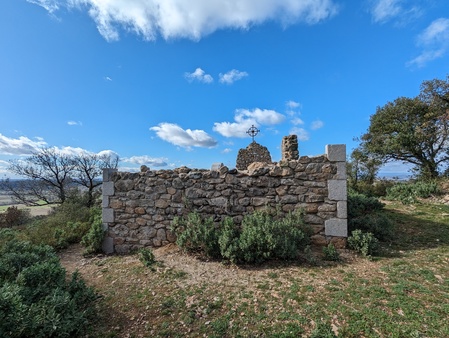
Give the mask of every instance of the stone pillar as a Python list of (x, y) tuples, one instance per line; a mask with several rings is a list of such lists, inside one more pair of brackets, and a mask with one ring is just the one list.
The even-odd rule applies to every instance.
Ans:
[(337, 145), (326, 145), (326, 153), (328, 160), (335, 163), (337, 167), (337, 173), (334, 177), (334, 179), (328, 180), (328, 199), (337, 202), (337, 217), (325, 221), (325, 235), (333, 237), (348, 237), (347, 210), (347, 186), (346, 163), (346, 145), (342, 144)]
[(297, 135), (290, 135), (288, 136), (283, 137), (281, 146), (282, 156), (282, 161), (298, 160), (299, 156), (298, 145)]
[(103, 251), (107, 254), (113, 253), (114, 251), (113, 238), (110, 237), (108, 233), (110, 223), (114, 223), (114, 210), (109, 207), (110, 196), (113, 196), (115, 192), (114, 182), (110, 180), (113, 173), (117, 172), (117, 169), (112, 169), (108, 168), (103, 170), (102, 196), (102, 214), (103, 230), (106, 231), (102, 247), (103, 247)]

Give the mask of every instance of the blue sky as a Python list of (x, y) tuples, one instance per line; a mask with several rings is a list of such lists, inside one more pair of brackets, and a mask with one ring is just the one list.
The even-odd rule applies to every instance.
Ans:
[[(416, 97), (422, 81), (437, 78), (444, 79), (449, 72), (449, 2), (445, 0), (372, 0), (363, 1), (335, 0), (107, 0), (2, 0), (0, 6), (0, 176), (5, 178), (8, 161), (26, 156), (40, 147), (54, 147), (68, 153), (113, 151), (121, 157), (121, 170), (132, 170), (144, 164), (153, 169), (175, 168), (184, 165), (193, 168), (209, 168), (217, 161), (234, 168), (238, 150), (247, 146), (252, 140), (245, 132), (253, 124), (261, 131), (255, 140), (268, 148), (274, 161), (279, 161), (282, 136), (298, 134), (300, 155), (322, 155), (326, 144), (347, 144), (348, 153), (358, 144), (353, 139), (364, 133), (376, 108), (400, 96)], [(405, 170), (403, 165), (390, 165), (383, 172)]]

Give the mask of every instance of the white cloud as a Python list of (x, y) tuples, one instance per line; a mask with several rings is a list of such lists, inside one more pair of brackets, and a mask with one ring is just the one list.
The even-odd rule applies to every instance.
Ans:
[(25, 0), (30, 3), (35, 4), (42, 7), (46, 10), (51, 14), (52, 14), (60, 8), (59, 5), (59, 1), (57, 0)]
[(316, 130), (321, 128), (325, 125), (324, 124), (321, 120), (316, 120), (312, 122), (311, 127), (312, 130)]
[(301, 104), (297, 102), (290, 100), (291, 101), (287, 101), (286, 104), (287, 108), (292, 109), (300, 108), (301, 106)]
[(106, 79), (104, 80), (111, 82), (113, 81), (111, 77), (107, 76), (103, 78)]
[(299, 141), (306, 141), (310, 139), (309, 133), (304, 129), (302, 128), (298, 128), (294, 127), (290, 132), (291, 136), (292, 135), (296, 134)]
[(233, 69), (224, 74), (220, 73), (219, 76), (220, 80), (219, 78), (220, 83), (229, 84), (231, 84), (249, 75), (248, 74), (248, 73), (243, 71), (235, 70), (237, 69)]
[(440, 18), (433, 21), (417, 38), (417, 45), (422, 48), (422, 53), (407, 63), (407, 66), (423, 67), (429, 62), (444, 56), (447, 52), (449, 48), (449, 18)]
[(32, 140), (24, 136), (20, 136), (20, 137), (16, 139), (10, 138), (0, 134), (0, 155), (29, 155), (35, 151), (36, 151), (43, 147), (47, 147), (47, 143), (41, 138), (35, 138), (35, 140)]
[(418, 37), (418, 44), (425, 46), (438, 44), (436, 45), (446, 44), (449, 42), (449, 18), (440, 18), (433, 21)]
[(395, 17), (401, 13), (403, 9), (401, 5), (402, 0), (378, 0), (373, 2), (373, 5), (371, 11), (373, 18), (374, 22), (382, 23), (387, 21)]
[(221, 152), (225, 154), (232, 152), (232, 149), (230, 148), (226, 148)]
[(247, 0), (197, 0), (193, 1), (179, 0), (73, 0), (30, 0), (28, 1), (43, 7), (52, 12), (63, 6), (87, 11), (96, 24), (99, 32), (108, 41), (119, 40), (120, 30), (129, 31), (141, 36), (147, 40), (155, 40), (159, 35), (165, 39), (180, 38), (186, 38), (197, 40), (220, 29), (248, 29), (254, 25), (269, 21), (279, 22), (284, 26), (302, 22), (309, 24), (316, 24), (333, 16), (339, 11), (335, 0), (265, 0), (261, 1)]
[(245, 132), (253, 125), (257, 127), (261, 125), (265, 125), (269, 126), (274, 125), (281, 123), (285, 120), (285, 116), (273, 110), (261, 109), (257, 108), (253, 110), (241, 109), (237, 109), (234, 118), (235, 122), (226, 122), (214, 123), (213, 130), (217, 132), (226, 137), (238, 137), (243, 138), (249, 135)]
[(292, 118), (290, 122), (295, 125), (303, 125), (304, 123), (304, 122), (301, 118), (297, 117), (293, 117), (295, 118)]
[(156, 167), (163, 167), (168, 165), (166, 161), (169, 159), (163, 158), (153, 158), (145, 155), (143, 156), (133, 156), (129, 158), (126, 158), (122, 159), (122, 162), (131, 163), (141, 165), (146, 165)]
[(161, 123), (157, 126), (151, 127), (150, 130), (155, 131), (158, 137), (165, 141), (166, 141), (175, 145), (189, 149), (191, 147), (202, 147), (211, 148), (217, 145), (217, 141), (215, 140), (204, 131), (202, 130), (189, 130), (191, 129), (184, 130), (179, 126), (175, 124), (169, 123)]
[(422, 7), (427, 5), (424, 0), (406, 0), (371, 0), (371, 6), (370, 11), (372, 15), (374, 22), (381, 24), (385, 23), (389, 21), (395, 20), (395, 24), (402, 26), (406, 24), (410, 21), (422, 15)]
[(205, 71), (200, 68), (196, 68), (196, 69), (194, 72), (190, 73), (186, 72), (185, 74), (185, 78), (190, 82), (195, 81), (195, 80), (203, 83), (212, 83), (213, 81), (213, 77), (210, 75), (205, 73)]
[(80, 121), (68, 121), (67, 124), (71, 126), (82, 126), (82, 122)]

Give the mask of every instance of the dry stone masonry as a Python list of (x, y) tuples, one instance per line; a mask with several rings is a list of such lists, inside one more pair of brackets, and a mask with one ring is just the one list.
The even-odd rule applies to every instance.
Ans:
[(246, 149), (240, 149), (238, 155), (236, 163), (236, 168), (240, 170), (246, 170), (250, 164), (257, 162), (266, 163), (271, 163), (272, 161), (271, 156), (267, 148), (261, 145), (254, 141), (248, 145)]
[(314, 233), (312, 239), (315, 244), (325, 245), (332, 241), (338, 248), (345, 246), (347, 234), (346, 149), (345, 145), (327, 145), (325, 155), (312, 157), (304, 156), (293, 159), (283, 160), (278, 163), (253, 163), (244, 170), (230, 169), (224, 166), (214, 166), (213, 170), (193, 169), (183, 167), (172, 170), (159, 170), (153, 171), (144, 166), (139, 173), (119, 172), (112, 169), (105, 169), (103, 176), (103, 223), (107, 234), (103, 248), (106, 253), (126, 253), (132, 250), (147, 246), (159, 247), (175, 241), (175, 236), (169, 229), (174, 216), (183, 216), (195, 210), (205, 217), (212, 217), (217, 223), (229, 215), (236, 223), (240, 223), (244, 215), (268, 207), (276, 208), (285, 213), (301, 208), (305, 210), (305, 221), (312, 226)]
[(297, 135), (290, 135), (283, 138), (281, 146), (282, 152), (282, 161), (297, 160), (299, 157), (298, 144)]

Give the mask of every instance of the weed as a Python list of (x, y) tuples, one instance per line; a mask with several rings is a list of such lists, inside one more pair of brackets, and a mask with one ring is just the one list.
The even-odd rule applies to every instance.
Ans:
[(333, 244), (331, 242), (327, 247), (323, 247), (323, 251), (324, 259), (328, 261), (338, 261), (340, 260), (340, 256), (337, 250)]
[(360, 230), (354, 230), (351, 235), (348, 239), (348, 246), (352, 249), (360, 253), (364, 256), (370, 256), (375, 254), (378, 252), (379, 248), (378, 240), (377, 240), (372, 233), (365, 233)]
[(147, 248), (141, 248), (138, 252), (139, 260), (147, 267), (151, 269), (154, 269), (153, 266), (156, 262), (155, 256), (154, 255), (151, 249)]

